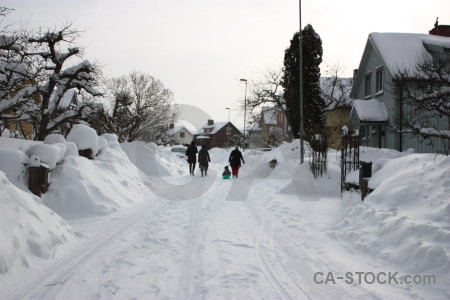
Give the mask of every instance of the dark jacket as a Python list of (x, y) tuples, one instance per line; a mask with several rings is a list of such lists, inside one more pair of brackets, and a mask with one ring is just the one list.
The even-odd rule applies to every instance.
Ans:
[(245, 165), (245, 162), (243, 158), (242, 153), (237, 149), (236, 149), (231, 152), (229, 159), (230, 166), (241, 166), (241, 160)]
[(188, 157), (187, 162), (190, 163), (196, 163), (196, 155), (198, 152), (196, 145), (191, 145), (193, 144), (189, 145), (186, 151), (185, 155)]
[(231, 171), (227, 168), (225, 168), (224, 173), (223, 171), (222, 175), (231, 175)]
[(206, 148), (207, 147), (202, 147), (199, 152), (198, 157), (198, 159), (199, 165), (207, 168), (209, 166), (210, 158), (209, 153)]

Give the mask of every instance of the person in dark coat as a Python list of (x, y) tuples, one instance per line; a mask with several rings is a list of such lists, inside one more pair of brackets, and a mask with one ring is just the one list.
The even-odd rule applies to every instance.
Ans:
[(237, 178), (238, 176), (239, 169), (241, 166), (241, 160), (244, 165), (245, 163), (242, 154), (239, 150), (237, 145), (234, 150), (231, 153), (229, 158), (229, 162), (232, 170), (232, 175)]
[(185, 154), (188, 158), (187, 157), (187, 161), (189, 164), (189, 170), (191, 175), (194, 175), (195, 165), (196, 165), (197, 155), (198, 151), (194, 141), (193, 140), (187, 149)]
[(198, 157), (199, 167), (201, 171), (201, 176), (205, 175), (206, 177), (209, 165), (210, 159), (209, 153), (205, 145), (203, 145), (198, 154)]

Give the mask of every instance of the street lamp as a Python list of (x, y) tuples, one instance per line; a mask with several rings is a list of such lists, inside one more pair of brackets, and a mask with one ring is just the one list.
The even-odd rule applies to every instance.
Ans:
[(246, 100), (247, 86), (247, 79), (240, 79), (241, 82), (245, 82), (245, 88), (244, 105), (244, 129), (243, 146), (243, 151), (245, 151), (246, 143), (246, 108), (247, 104)]
[(228, 110), (228, 121), (226, 130), (227, 138), (227, 152), (229, 148), (229, 144), (230, 134), (231, 134), (229, 125), (230, 117), (230, 108), (227, 107), (226, 109)]

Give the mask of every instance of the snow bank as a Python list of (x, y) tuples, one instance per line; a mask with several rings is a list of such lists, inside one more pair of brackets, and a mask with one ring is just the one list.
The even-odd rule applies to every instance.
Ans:
[(146, 175), (152, 177), (161, 177), (187, 175), (188, 173), (188, 166), (186, 160), (178, 156), (174, 153), (170, 151), (170, 147), (158, 146), (153, 143), (134, 142), (130, 143), (126, 142), (121, 144), (122, 148), (132, 162)]
[(0, 170), (4, 172), (6, 176), (11, 183), (25, 191), (29, 190), (24, 184), (26, 173), (26, 169), (25, 165), (28, 161), (28, 157), (21, 151), (16, 149), (0, 148)]
[(50, 258), (54, 255), (56, 245), (66, 242), (74, 236), (70, 228), (63, 219), (58, 216), (49, 209), (40, 203), (39, 198), (21, 190), (16, 187), (9, 181), (4, 173), (0, 171), (0, 239), (0, 274), (8, 273), (15, 267), (30, 267), (32, 258), (35, 257), (46, 259)]
[[(376, 189), (362, 202), (356, 199), (359, 195), (348, 193), (344, 195), (344, 204), (349, 205), (343, 217), (336, 225), (331, 234), (350, 243), (357, 248), (368, 254), (387, 261), (392, 264), (401, 266), (413, 274), (430, 273), (440, 277), (440, 281), (450, 281), (450, 157), (430, 154), (413, 154), (407, 155), (403, 153), (401, 157), (390, 159), (383, 159), (376, 162), (376, 170), (369, 182), (370, 186)], [(392, 151), (393, 156), (400, 154)]]
[(118, 210), (118, 209), (143, 200), (146, 195), (147, 189), (139, 176), (136, 166), (132, 164), (124, 152), (120, 149), (112, 149), (108, 147), (93, 160), (78, 156), (66, 156), (64, 163), (58, 165), (52, 173), (52, 182), (48, 192), (42, 196), (42, 202), (60, 215), (67, 219), (77, 219), (110, 213)]

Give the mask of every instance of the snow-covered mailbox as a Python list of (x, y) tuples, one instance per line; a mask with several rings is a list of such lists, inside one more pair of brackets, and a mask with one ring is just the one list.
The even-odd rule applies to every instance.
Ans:
[(55, 134), (47, 136), (42, 144), (34, 144), (28, 149), (29, 161), (29, 166), (28, 189), (36, 195), (41, 196), (41, 194), (47, 192), (48, 188), (50, 184), (49, 179), (49, 172), (57, 166), (55, 165), (63, 160), (66, 150), (66, 142), (63, 136)]

